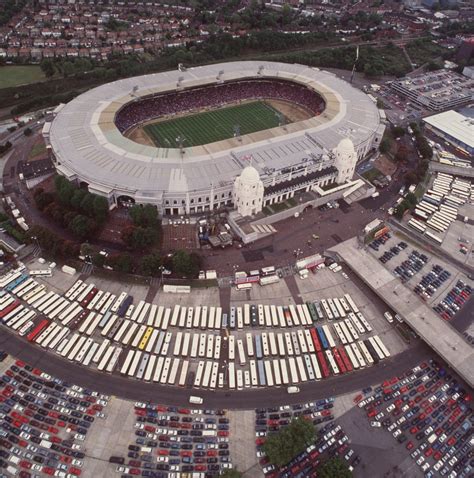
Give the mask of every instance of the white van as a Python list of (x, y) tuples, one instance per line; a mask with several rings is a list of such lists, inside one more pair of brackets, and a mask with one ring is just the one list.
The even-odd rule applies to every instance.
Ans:
[(203, 403), (203, 399), (201, 397), (195, 396), (190, 396), (189, 401), (189, 403), (194, 404), (198, 404), (198, 405)]
[(389, 323), (393, 323), (393, 318), (391, 314), (388, 311), (384, 313), (384, 316)]
[(289, 386), (287, 389), (288, 394), (295, 394), (300, 392), (300, 388), (296, 386)]

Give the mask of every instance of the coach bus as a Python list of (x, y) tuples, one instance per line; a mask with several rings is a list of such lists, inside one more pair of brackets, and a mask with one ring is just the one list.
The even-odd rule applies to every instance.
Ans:
[(329, 377), (329, 370), (323, 351), (318, 351), (317, 354), (318, 362), (320, 366), (322, 377), (325, 378)]
[(338, 323), (334, 323), (333, 326), (340, 340), (343, 345), (347, 344), (347, 340), (345, 334), (343, 333), (341, 328), (339, 324)]
[(362, 340), (357, 343), (359, 348), (360, 349), (363, 356), (367, 365), (370, 366), (374, 364), (374, 360), (368, 349), (365, 344)]
[(327, 341), (326, 336), (321, 326), (318, 326), (316, 329), (318, 334), (319, 340), (323, 349), (325, 350), (329, 348), (328, 342)]
[(347, 369), (346, 368), (343, 360), (341, 356), (340, 355), (339, 351), (336, 347), (332, 349), (332, 354), (340, 373), (342, 374), (346, 373)]
[(391, 354), (390, 353), (387, 348), (383, 343), (379, 336), (378, 335), (374, 335), (373, 338), (386, 358), (390, 357)]
[(352, 310), (353, 312), (357, 314), (359, 311), (359, 310), (355, 303), (350, 295), (346, 293), (344, 296), (344, 298)]
[(310, 331), (311, 336), (315, 350), (316, 352), (320, 352), (322, 349), (318, 336), (317, 332), (315, 328), (311, 328)]
[(338, 310), (335, 305), (334, 301), (332, 298), (328, 298), (327, 300), (326, 298), (327, 305), (328, 305), (334, 319), (339, 319), (340, 317)]
[(298, 383), (298, 376), (296, 362), (294, 357), (289, 357), (288, 360), (289, 368), (291, 383), (293, 384)]
[(263, 362), (265, 370), (266, 384), (268, 386), (274, 386), (274, 383), (272, 369), (271, 360), (264, 360)]
[(276, 273), (276, 270), (274, 266), (269, 266), (261, 269), (261, 275), (264, 277), (277, 274)]
[(345, 351), (348, 358), (352, 365), (353, 370), (357, 370), (361, 367), (360, 366), (359, 362), (353, 352), (353, 350), (350, 344), (345, 346), (344, 347)]
[(344, 346), (340, 346), (338, 349), (338, 353), (344, 364), (345, 369), (347, 372), (351, 372), (353, 369), (352, 363), (346, 353)]
[(303, 357), (299, 356), (297, 356), (296, 359), (296, 363), (301, 381), (304, 382), (308, 380), (306, 368), (305, 364), (303, 361)]
[(330, 367), (334, 375), (338, 375), (340, 372), (340, 371), (335, 361), (332, 353), (330, 349), (326, 349), (328, 350), (325, 350), (326, 357), (328, 361)]
[(363, 368), (366, 366), (366, 362), (357, 345), (357, 343), (352, 343), (351, 346), (354, 354), (358, 361), (361, 368)]

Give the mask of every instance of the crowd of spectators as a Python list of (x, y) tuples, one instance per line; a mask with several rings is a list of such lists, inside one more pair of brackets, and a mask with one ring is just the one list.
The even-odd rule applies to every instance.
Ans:
[(205, 108), (212, 108), (245, 100), (262, 100), (267, 99), (282, 100), (294, 103), (308, 110), (315, 116), (320, 114), (324, 109), (325, 104), (321, 96), (311, 89), (299, 84), (282, 80), (249, 80), (245, 81), (232, 82), (162, 94), (129, 103), (122, 108), (116, 115), (115, 122), (118, 128), (122, 133), (135, 125), (157, 118)]

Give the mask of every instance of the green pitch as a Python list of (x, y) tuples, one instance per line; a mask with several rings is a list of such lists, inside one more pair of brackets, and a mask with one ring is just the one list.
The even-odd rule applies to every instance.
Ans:
[(241, 135), (247, 134), (279, 126), (279, 116), (283, 117), (279, 112), (263, 101), (257, 101), (240, 105), (227, 107), (207, 112), (199, 113), (145, 126), (144, 130), (157, 146), (166, 147), (177, 147), (176, 139), (180, 136), (185, 138), (184, 147), (188, 147), (211, 143), (233, 137), (235, 132), (235, 125), (239, 126)]

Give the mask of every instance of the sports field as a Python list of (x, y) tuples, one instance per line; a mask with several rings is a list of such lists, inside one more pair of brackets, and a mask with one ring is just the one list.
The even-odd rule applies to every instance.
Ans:
[(18, 66), (4, 66), (0, 67), (0, 88), (14, 87), (15, 86), (37, 82), (43, 80), (45, 77), (40, 67), (36, 65), (24, 65)]
[(176, 140), (179, 136), (185, 138), (183, 146), (188, 147), (206, 144), (230, 138), (234, 136), (236, 124), (240, 129), (240, 135), (243, 135), (279, 126), (279, 116), (283, 116), (278, 111), (263, 101), (257, 101), (235, 106), (226, 107), (215, 110), (186, 116), (145, 126), (144, 130), (157, 146), (166, 147), (177, 147)]

